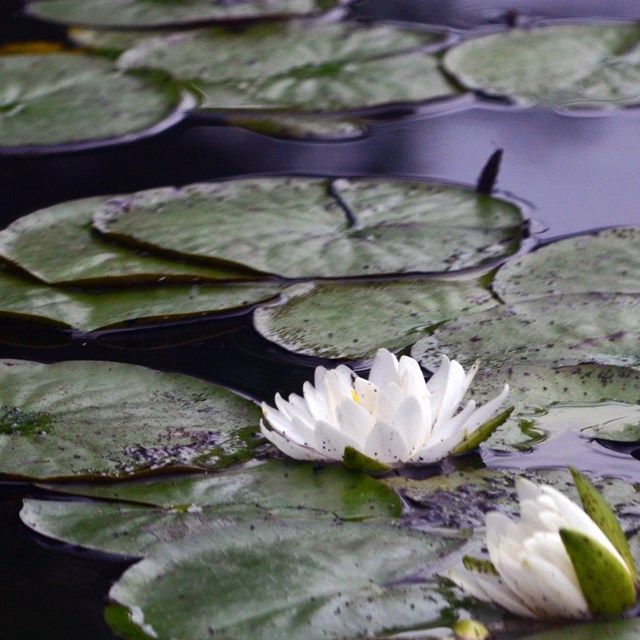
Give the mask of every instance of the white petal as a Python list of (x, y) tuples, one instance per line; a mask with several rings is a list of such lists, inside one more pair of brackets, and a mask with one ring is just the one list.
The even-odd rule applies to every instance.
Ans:
[(354, 389), (359, 400), (364, 409), (369, 413), (373, 415), (375, 410), (379, 389), (376, 385), (365, 379), (357, 376), (354, 382)]
[(280, 411), (264, 403), (263, 402), (262, 407), (263, 414), (273, 429), (277, 430), (284, 437), (291, 439), (299, 439), (296, 433), (296, 429), (291, 418)]
[(437, 416), (441, 405), (448, 377), (450, 365), (450, 361), (448, 357), (443, 355), (441, 359), (441, 363), (439, 367), (434, 373), (427, 383), (427, 388), (431, 395), (431, 402), (433, 415)]
[(398, 371), (401, 382), (401, 387), (406, 395), (413, 395), (419, 398), (429, 394), (424, 376), (419, 364), (415, 359), (407, 356), (402, 356), (399, 361)]
[(337, 412), (338, 428), (348, 436), (359, 443), (357, 449), (363, 452), (364, 443), (374, 425), (373, 417), (359, 404), (350, 398), (343, 401), (339, 407)]
[(325, 422), (317, 423), (314, 435), (314, 448), (321, 453), (327, 458), (338, 461), (343, 459), (344, 451), (347, 445), (361, 451), (362, 443), (330, 424)]
[(466, 391), (466, 378), (464, 370), (460, 364), (455, 360), (450, 362), (448, 370), (448, 374), (445, 386), (442, 393), (442, 398), (433, 429), (434, 434), (438, 432), (438, 429), (448, 422), (457, 410), (461, 402)]
[(400, 434), (404, 441), (409, 456), (424, 442), (428, 431), (428, 425), (425, 424), (421, 405), (415, 396), (408, 396), (402, 402), (396, 411), (392, 419), (391, 426), (393, 430)]
[(376, 398), (376, 406), (373, 415), (375, 420), (390, 424), (398, 408), (404, 399), (404, 395), (400, 387), (394, 383), (392, 383), (380, 388), (379, 389)]
[(261, 433), (280, 450), (288, 456), (297, 460), (310, 461), (324, 460), (324, 456), (312, 448), (302, 446), (292, 441), (281, 435), (276, 431), (267, 429), (261, 420), (260, 427)]
[(494, 416), (499, 408), (505, 401), (509, 392), (509, 387), (506, 383), (501, 393), (497, 396), (483, 405), (476, 409), (472, 415), (470, 415), (464, 426), (464, 428), (468, 434), (473, 433), (476, 429), (484, 424)]
[(384, 387), (389, 384), (395, 383), (400, 387), (401, 381), (398, 371), (398, 362), (394, 354), (385, 349), (379, 349), (376, 354), (368, 377), (369, 381), (379, 387)]
[(303, 389), (304, 399), (307, 405), (308, 411), (315, 420), (320, 420), (329, 421), (329, 412), (326, 394), (319, 391), (308, 382), (303, 383)]
[(366, 440), (365, 445), (364, 453), (368, 456), (387, 464), (398, 464), (407, 460), (409, 456), (409, 452), (405, 442), (398, 432), (388, 424), (383, 422), (377, 422)]

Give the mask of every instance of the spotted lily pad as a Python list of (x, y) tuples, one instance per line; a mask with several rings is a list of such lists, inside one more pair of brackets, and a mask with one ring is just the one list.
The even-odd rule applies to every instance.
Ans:
[(183, 105), (179, 90), (171, 83), (155, 74), (125, 73), (114, 68), (109, 60), (77, 53), (52, 53), (47, 55), (12, 55), (0, 57), (0, 149), (26, 151), (59, 145), (77, 147), (111, 143), (154, 133), (174, 123), (180, 118)]
[(256, 437), (259, 410), (253, 403), (212, 384), (178, 374), (163, 373), (132, 365), (101, 362), (68, 362), (45, 364), (14, 360), (0, 361), (0, 473), (26, 478), (53, 478), (79, 476), (102, 476), (117, 477), (166, 468), (220, 468), (247, 458), (260, 439)]
[(551, 367), (584, 363), (593, 363), (623, 366), (640, 366), (640, 349), (638, 315), (640, 311), (640, 294), (591, 293), (547, 296), (530, 300), (517, 301), (510, 305), (501, 305), (474, 315), (451, 321), (414, 345), (412, 353), (427, 369), (435, 370), (443, 352), (469, 366), (478, 358), (482, 360), (483, 367), (494, 368), (522, 365), (539, 365)]
[(105, 285), (210, 280), (247, 278), (247, 273), (193, 263), (189, 264), (128, 249), (102, 239), (91, 229), (92, 214), (97, 209), (117, 196), (88, 198), (64, 203), (43, 209), (18, 219), (0, 233), (0, 256), (13, 263), (44, 282), (62, 284), (100, 284)]
[(126, 326), (155, 324), (162, 322), (216, 315), (228, 315), (240, 312), (258, 302), (268, 300), (277, 294), (278, 287), (272, 284), (196, 285), (151, 286), (90, 293), (44, 285), (0, 268), (0, 316), (51, 324), (64, 328), (73, 328), (83, 332)]
[(159, 69), (186, 83), (200, 96), (200, 107), (206, 109), (292, 109), (312, 111), (359, 109), (389, 103), (422, 101), (453, 94), (455, 90), (438, 68), (438, 61), (426, 48), (442, 44), (443, 36), (422, 30), (414, 30), (386, 25), (368, 27), (345, 23), (327, 23), (290, 21), (249, 26), (241, 30), (220, 27), (151, 38), (128, 50), (119, 58), (119, 66), (124, 69), (141, 68)]
[(438, 536), (405, 530), (382, 524), (352, 523), (337, 524), (320, 521), (251, 521), (220, 529), (216, 534), (191, 537), (179, 545), (164, 545), (127, 571), (111, 590), (110, 597), (132, 613), (129, 620), (111, 610), (106, 619), (129, 638), (141, 633), (161, 638), (202, 639), (212, 631), (224, 637), (260, 639), (348, 637), (371, 636), (378, 632), (439, 626), (447, 604), (434, 583), (402, 584), (397, 581), (432, 563), (459, 544)]
[(522, 637), (522, 640), (573, 640), (600, 640), (604, 638), (614, 638), (618, 640), (635, 640), (640, 633), (640, 620), (636, 618), (628, 618), (626, 619), (601, 621), (569, 625), (564, 625)]
[(628, 227), (600, 231), (577, 236), (549, 244), (504, 265), (498, 270), (492, 286), (500, 297), (507, 302), (553, 294), (600, 292), (640, 293), (640, 228)]
[(266, 461), (253, 466), (209, 476), (187, 476), (144, 480), (110, 485), (54, 485), (47, 488), (74, 495), (109, 498), (109, 502), (93, 501), (26, 500), (21, 513), (22, 521), (37, 532), (56, 539), (94, 549), (127, 555), (142, 556), (152, 552), (152, 547), (160, 543), (181, 540), (201, 532), (231, 525), (241, 520), (279, 517), (298, 518), (361, 519), (400, 515), (401, 503), (394, 491), (367, 475), (336, 467), (314, 468), (310, 465), (275, 461)]
[(127, 28), (190, 25), (204, 22), (266, 18), (313, 14), (328, 10), (337, 4), (336, 0), (239, 0), (220, 2), (208, 0), (163, 0), (159, 1), (139, 0), (32, 0), (28, 7), (29, 14), (39, 18), (69, 24), (104, 27), (123, 27)]
[(448, 51), (444, 58), (444, 66), (462, 86), (493, 95), (508, 96), (541, 103), (548, 106), (577, 107), (600, 107), (640, 104), (640, 26), (628, 24), (613, 24), (556, 25), (532, 29), (513, 29), (506, 33), (496, 33), (466, 41)]
[(420, 183), (365, 180), (328, 182), (301, 178), (268, 179), (264, 178), (192, 185), (179, 189), (168, 188), (142, 192), (105, 204), (94, 217), (94, 227), (105, 235), (191, 258), (244, 267), (291, 278), (356, 276), (392, 273), (459, 270), (504, 257), (518, 248), (523, 225), (521, 214), (515, 205), (461, 188), (433, 186)]
[(263, 336), (289, 350), (307, 355), (329, 358), (371, 358), (380, 347), (398, 350), (412, 343), (438, 324), (462, 313), (485, 309), (496, 304), (489, 292), (474, 279), (440, 280), (424, 278), (373, 282), (359, 282), (295, 285), (285, 290), (279, 302), (260, 306), (254, 313), (254, 325)]

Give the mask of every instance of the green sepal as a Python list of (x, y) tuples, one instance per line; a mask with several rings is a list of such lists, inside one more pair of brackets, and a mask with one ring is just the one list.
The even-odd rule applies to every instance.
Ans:
[(631, 573), (634, 584), (638, 583), (638, 576), (630, 549), (625, 535), (615, 515), (600, 493), (586, 477), (573, 467), (569, 466), (576, 487), (584, 510), (600, 528), (623, 558)]
[(468, 571), (478, 573), (496, 576), (499, 576), (499, 573), (493, 564), (490, 560), (476, 558), (469, 556), (465, 556), (463, 559), (463, 565)]
[(450, 455), (459, 455), (467, 453), (476, 449), (480, 444), (491, 436), (496, 429), (504, 423), (513, 411), (515, 407), (511, 406), (503, 412), (483, 424), (464, 438), (460, 444), (456, 448), (452, 450)]
[(453, 626), (453, 630), (459, 640), (487, 640), (491, 638), (491, 634), (487, 627), (480, 622), (470, 619), (464, 619), (462, 620), (458, 620)]
[(581, 590), (584, 596), (591, 614), (595, 616), (615, 617), (620, 615), (634, 604), (636, 600), (636, 590), (634, 582), (623, 564), (606, 548), (592, 538), (578, 531), (567, 529), (560, 529), (559, 533), (576, 573)]
[(343, 463), (346, 468), (367, 473), (380, 473), (390, 471), (392, 467), (367, 456), (350, 446), (344, 448), (343, 459)]

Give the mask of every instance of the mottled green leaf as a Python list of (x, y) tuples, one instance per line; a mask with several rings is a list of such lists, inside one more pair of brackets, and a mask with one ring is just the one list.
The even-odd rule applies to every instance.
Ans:
[(291, 278), (357, 276), (405, 272), (446, 271), (467, 268), (503, 257), (517, 249), (522, 231), (522, 216), (515, 205), (457, 187), (432, 186), (421, 183), (373, 180), (327, 182), (300, 178), (276, 179), (264, 178), (192, 185), (179, 189), (160, 189), (137, 193), (107, 204), (94, 216), (94, 226), (101, 233), (188, 257), (246, 267)]
[(524, 636), (522, 640), (602, 640), (606, 638), (614, 638), (618, 640), (636, 640), (640, 631), (640, 619), (636, 618), (591, 622), (585, 622), (578, 624), (555, 626), (555, 628), (537, 632), (533, 634)]
[(82, 361), (47, 364), (16, 360), (6, 360), (0, 363), (0, 473), (29, 478), (54, 478), (78, 476), (100, 476), (119, 477), (141, 472), (175, 468), (219, 468), (247, 459), (260, 440), (256, 435), (260, 412), (253, 403), (215, 385), (179, 374), (164, 373), (136, 366), (115, 363)]
[(177, 121), (181, 102), (179, 91), (171, 83), (154, 75), (119, 71), (107, 60), (78, 53), (52, 53), (47, 55), (10, 55), (0, 57), (0, 147), (38, 148), (59, 145), (78, 145), (91, 146), (152, 133)]
[(442, 35), (422, 30), (414, 30), (387, 25), (365, 26), (352, 23), (321, 23), (290, 21), (249, 26), (242, 30), (221, 28), (193, 31), (144, 40), (121, 56), (118, 64), (123, 68), (150, 68), (163, 70), (185, 83), (199, 95), (201, 108), (217, 110), (234, 109), (297, 109), (312, 111), (356, 109), (389, 103), (422, 101), (453, 94), (455, 90), (440, 71), (436, 57), (424, 49), (441, 43)]
[(243, 308), (271, 298), (277, 294), (279, 288), (273, 284), (165, 285), (133, 287), (125, 289), (90, 292), (48, 286), (0, 268), (0, 316), (14, 317), (57, 325), (86, 332), (104, 328), (156, 323), (221, 314), (235, 313)]
[(220, 529), (215, 535), (191, 537), (179, 545), (162, 545), (155, 553), (128, 570), (109, 593), (114, 601), (129, 608), (138, 625), (162, 638), (201, 639), (212, 631), (224, 637), (260, 639), (348, 637), (368, 636), (380, 632), (437, 626), (447, 605), (434, 583), (402, 585), (396, 582), (433, 563), (459, 543), (439, 537), (380, 524), (299, 521), (258, 521)]
[(508, 96), (541, 103), (547, 106), (574, 108), (638, 104), (640, 100), (640, 50), (637, 45), (640, 38), (640, 28), (635, 24), (586, 24), (548, 26), (532, 29), (516, 29), (467, 40), (447, 53), (444, 59), (445, 68), (465, 87), (493, 95)]
[(503, 301), (509, 303), (524, 299), (549, 295), (598, 292), (640, 293), (640, 228), (627, 227), (607, 230), (576, 236), (549, 244), (505, 264), (497, 272), (493, 282), (493, 287)]
[(312, 14), (326, 10), (336, 5), (336, 0), (247, 0), (227, 2), (211, 2), (211, 0), (31, 0), (28, 9), (30, 14), (50, 21), (100, 27), (150, 27), (186, 25), (212, 21), (238, 20)]
[(45, 208), (20, 218), (0, 232), (0, 256), (17, 265), (39, 279), (47, 283), (84, 284), (138, 284), (146, 282), (163, 282), (235, 279), (247, 277), (247, 274), (223, 268), (172, 260), (129, 249), (104, 240), (90, 229), (93, 213), (107, 202), (118, 201), (118, 196), (88, 198), (64, 203)]

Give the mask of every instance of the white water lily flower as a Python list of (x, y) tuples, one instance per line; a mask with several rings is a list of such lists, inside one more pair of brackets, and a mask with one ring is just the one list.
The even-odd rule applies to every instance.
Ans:
[(417, 361), (407, 356), (398, 359), (386, 349), (380, 349), (375, 356), (368, 380), (358, 376), (344, 364), (330, 371), (321, 366), (316, 369), (314, 384), (305, 382), (302, 396), (291, 394), (287, 402), (278, 394), (275, 399), (277, 410), (263, 402), (262, 409), (268, 426), (261, 420), (261, 430), (264, 436), (290, 457), (302, 460), (342, 460), (346, 448), (350, 447), (376, 461), (388, 465), (432, 463), (445, 457), (469, 438), (492, 418), (508, 395), (508, 384), (496, 398), (476, 409), (475, 400), (470, 400), (463, 410), (456, 412), (477, 370), (475, 365), (466, 374), (460, 364), (443, 356), (441, 365), (427, 383)]
[[(635, 569), (629, 552), (626, 560), (600, 527), (585, 511), (560, 492), (549, 486), (535, 484), (521, 477), (516, 482), (521, 509), (521, 518), (515, 521), (500, 512), (491, 512), (486, 515), (487, 544), (490, 562), (466, 557), (463, 567), (450, 571), (450, 578), (459, 586), (480, 600), (497, 604), (512, 613), (529, 618), (582, 619), (597, 615), (618, 615), (635, 603)], [(624, 536), (613, 514), (601, 501), (599, 516), (607, 509), (624, 541)], [(589, 492), (597, 490), (572, 469), (577, 486), (579, 481), (587, 483)], [(595, 513), (593, 493), (590, 494), (590, 505)], [(627, 546), (625, 541), (618, 548)]]

